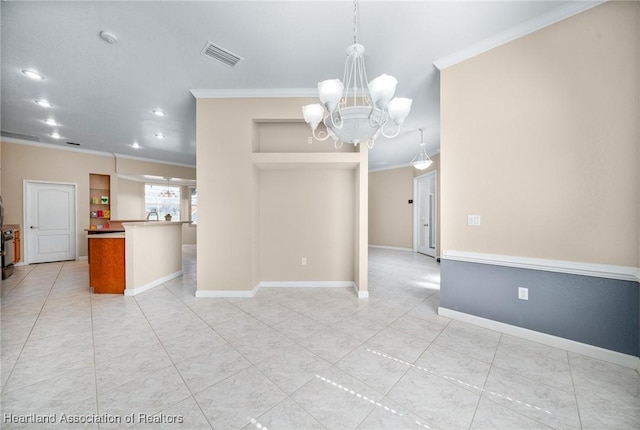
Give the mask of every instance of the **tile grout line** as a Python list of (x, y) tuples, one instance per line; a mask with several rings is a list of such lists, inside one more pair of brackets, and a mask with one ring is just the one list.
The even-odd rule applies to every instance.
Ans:
[(579, 424), (580, 422), (580, 426), (581, 430), (584, 427), (582, 423), (582, 418), (580, 410), (580, 404), (578, 400), (578, 396), (573, 375), (573, 367), (571, 364), (571, 360), (568, 352), (566, 350), (565, 352), (569, 366), (569, 372), (571, 379), (571, 383), (574, 393), (574, 397), (576, 404), (576, 408), (578, 419)]
[[(134, 296), (134, 300), (140, 311), (144, 317), (148, 324), (151, 329), (171, 362), (171, 366), (166, 367), (173, 367), (179, 376), (196, 404), (198, 408), (209, 425), (212, 429), (214, 428), (209, 419), (202, 409), (195, 396), (196, 393), (193, 392), (189, 386), (181, 373), (177, 367), (175, 362), (169, 353), (166, 347), (158, 335), (155, 329), (149, 320), (146, 314), (140, 305), (136, 297)], [(159, 413), (168, 409), (174, 406), (187, 399), (187, 398), (181, 399), (172, 405), (158, 412)], [(179, 303), (184, 304), (181, 300), (178, 300)], [(171, 293), (172, 292), (163, 286), (167, 290)], [(159, 369), (156, 373), (163, 369)], [(185, 307), (189, 307), (185, 305)]]
[(494, 365), (495, 358), (499, 347), (503, 337), (501, 332), (499, 335), (497, 344), (490, 363), (489, 364), (489, 368), (483, 382), (479, 397), (475, 407), (473, 415), (472, 415), (469, 427), (471, 428), (475, 419), (478, 409), (486, 391), (486, 387), (489, 376)]
[[(97, 365), (96, 355), (95, 327), (94, 325), (93, 302), (93, 292), (90, 292), (90, 297), (91, 325), (92, 340), (93, 354), (93, 361), (95, 389), (95, 393), (96, 397), (95, 399), (96, 407), (96, 413), (98, 417), (100, 414), (99, 392), (98, 387)], [(100, 423), (98, 423), (97, 428), (100, 429)], [(89, 290), (91, 287), (89, 284)]]
[[(51, 284), (49, 290), (31, 327), (27, 336), (13, 365), (10, 371), (5, 384), (2, 388), (0, 395), (4, 394), (7, 386), (24, 350), (24, 348), (29, 340), (32, 334), (33, 330), (37, 323), (56, 282), (59, 276), (62, 269), (62, 264), (59, 270)], [(30, 274), (35, 270), (35, 266), (29, 273)], [(28, 275), (19, 282), (21, 283)]]

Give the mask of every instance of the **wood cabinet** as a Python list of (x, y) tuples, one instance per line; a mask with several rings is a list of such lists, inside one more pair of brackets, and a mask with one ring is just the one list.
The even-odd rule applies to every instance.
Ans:
[(111, 216), (111, 204), (110, 181), (110, 175), (94, 174), (90, 174), (89, 182), (90, 188), (89, 192), (90, 204), (90, 211), (89, 215), (90, 219), (90, 230), (108, 228)]
[(91, 235), (88, 240), (89, 242), (89, 278), (90, 286), (94, 288), (94, 293), (119, 294), (124, 294), (126, 284), (125, 269), (125, 237), (108, 237), (105, 235)]
[(14, 263), (18, 263), (21, 259), (21, 247), (20, 230), (14, 230)]

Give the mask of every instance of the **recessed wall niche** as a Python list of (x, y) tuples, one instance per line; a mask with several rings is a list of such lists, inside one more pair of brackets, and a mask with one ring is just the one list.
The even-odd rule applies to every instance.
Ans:
[[(270, 153), (314, 153), (337, 152), (355, 152), (355, 147), (350, 144), (344, 144), (342, 148), (336, 150), (333, 140), (319, 141), (313, 139), (311, 130), (307, 124), (300, 120), (291, 120), (287, 121), (277, 120), (254, 120), (253, 127), (253, 152)], [(324, 130), (324, 126), (320, 125), (317, 131)], [(311, 137), (311, 143), (308, 142)]]

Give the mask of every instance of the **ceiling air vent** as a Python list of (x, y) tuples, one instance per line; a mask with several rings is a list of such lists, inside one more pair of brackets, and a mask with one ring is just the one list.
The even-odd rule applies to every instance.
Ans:
[(202, 55), (209, 58), (223, 63), (227, 65), (232, 67), (236, 65), (243, 58), (211, 42), (207, 42), (207, 43), (201, 52)]
[(41, 141), (40, 137), (25, 134), (17, 133), (6, 131), (2, 130), (4, 131), (0, 131), (0, 135), (4, 137), (12, 138), (16, 139), (32, 141), (39, 142)]

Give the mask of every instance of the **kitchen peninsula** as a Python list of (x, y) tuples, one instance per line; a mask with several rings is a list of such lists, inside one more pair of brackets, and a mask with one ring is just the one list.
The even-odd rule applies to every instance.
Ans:
[(87, 230), (90, 271), (89, 269), (90, 285), (96, 293), (135, 295), (182, 275), (182, 224), (189, 222), (137, 221), (112, 221), (105, 228)]

